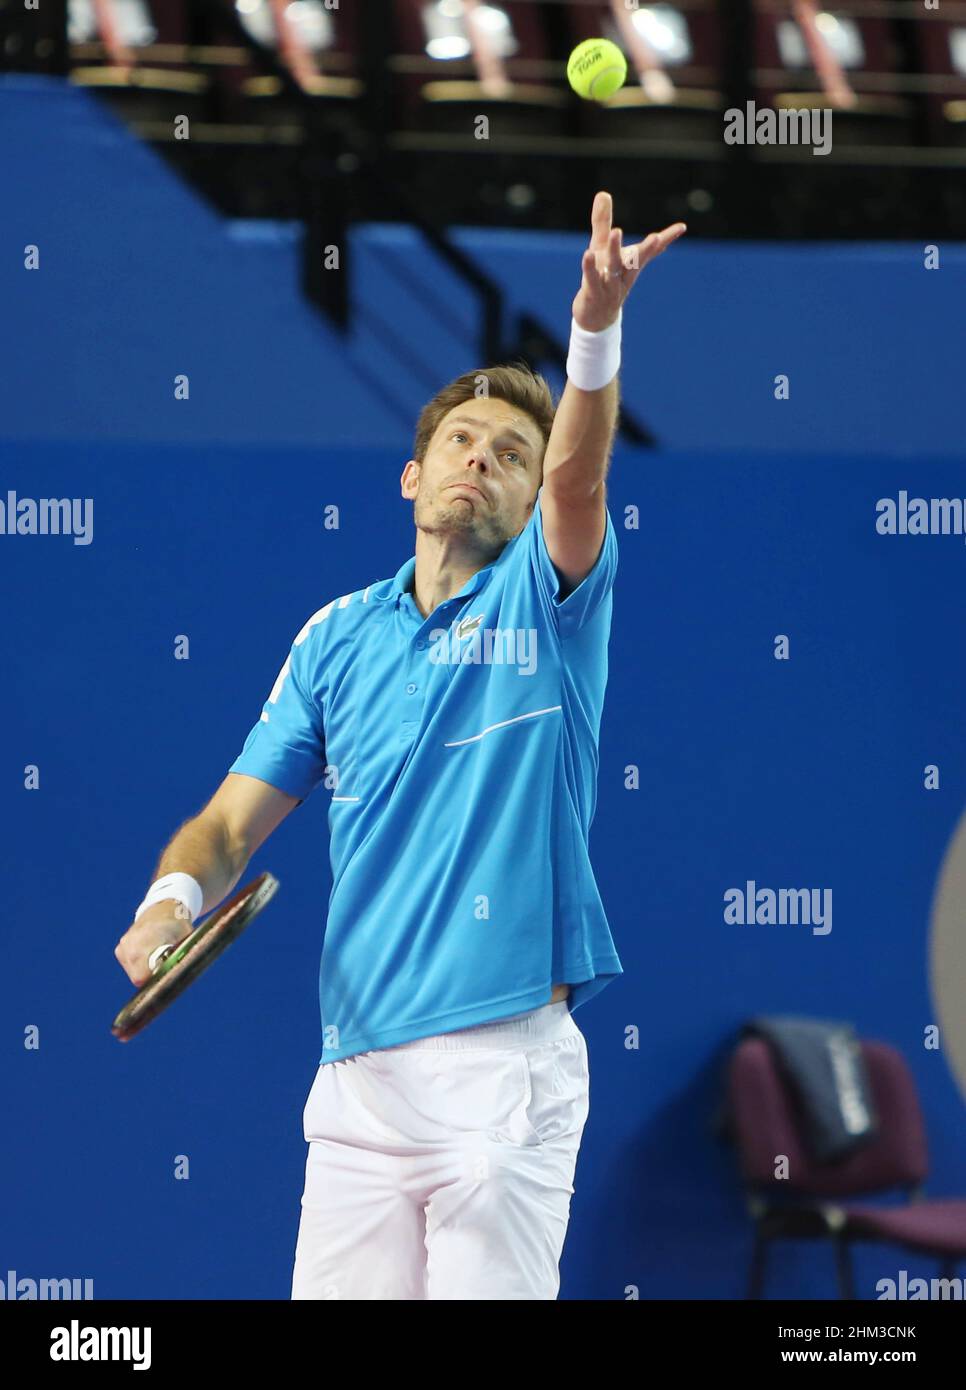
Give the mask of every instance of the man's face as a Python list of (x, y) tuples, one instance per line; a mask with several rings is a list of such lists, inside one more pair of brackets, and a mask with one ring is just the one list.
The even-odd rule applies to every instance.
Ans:
[(430, 532), (462, 533), (477, 540), (480, 551), (495, 552), (525, 527), (542, 478), (543, 436), (535, 423), (527, 414), (506, 402), (495, 398), (474, 398), (453, 407), (439, 423), (421, 465), (410, 459), (402, 476), (402, 494), (415, 502), (415, 521), (417, 528)]

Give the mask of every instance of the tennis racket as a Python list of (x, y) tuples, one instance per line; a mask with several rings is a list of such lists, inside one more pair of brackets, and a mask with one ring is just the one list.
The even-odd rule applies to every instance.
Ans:
[(180, 943), (165, 946), (152, 953), (154, 963), (152, 976), (118, 1014), (112, 1025), (113, 1036), (125, 1042), (142, 1030), (171, 1004), (239, 935), (262, 910), (276, 892), (279, 883), (267, 870), (213, 912)]

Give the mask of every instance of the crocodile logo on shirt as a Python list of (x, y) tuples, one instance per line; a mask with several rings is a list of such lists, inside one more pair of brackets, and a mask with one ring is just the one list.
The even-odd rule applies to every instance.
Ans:
[(456, 629), (456, 637), (457, 641), (461, 641), (466, 637), (472, 634), (479, 626), (485, 615), (481, 613), (473, 617), (466, 617), (459, 623)]

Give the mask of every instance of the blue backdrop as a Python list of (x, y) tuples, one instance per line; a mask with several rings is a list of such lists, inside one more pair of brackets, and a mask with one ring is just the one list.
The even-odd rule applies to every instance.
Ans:
[[(83, 94), (58, 90), (43, 116), (26, 86), (0, 91), (0, 127), (28, 109), (32, 145), (3, 140), (0, 177), (20, 190), (3, 212), (8, 246), (40, 246), (41, 271), (2, 261), (10, 323), (0, 459), (0, 496), (93, 499), (93, 540), (0, 534), (4, 632), (2, 799), (6, 848), (3, 1018), (0, 1275), (93, 1278), (95, 1297), (288, 1297), (305, 1151), (299, 1122), (319, 1051), (316, 978), (329, 882), (324, 792), (299, 807), (253, 861), (278, 875), (282, 891), (255, 928), (146, 1035), (120, 1047), (108, 1027), (131, 987), (112, 955), (170, 834), (205, 803), (237, 753), (305, 616), (332, 598), (391, 575), (413, 550), (412, 516), (397, 487), (424, 384), (362, 352), (378, 316), (406, 324), (404, 295), (362, 275), (353, 288), (374, 309), (349, 355), (296, 295), (292, 239), (252, 241), (225, 229)], [(955, 365), (963, 296), (893, 281), (882, 248), (781, 248), (756, 261), (752, 248), (678, 247), (661, 261), (628, 329), (663, 386), (627, 359), (626, 397), (680, 446), (656, 454), (617, 449), (609, 494), (620, 550), (592, 856), (626, 974), (574, 1016), (590, 1043), (591, 1111), (578, 1164), (561, 1297), (741, 1297), (750, 1241), (732, 1154), (709, 1133), (725, 1052), (749, 1014), (786, 1011), (840, 1018), (903, 1049), (919, 1088), (932, 1150), (931, 1194), (966, 1193), (962, 1098), (943, 1052), (925, 1052), (929, 907), (941, 859), (963, 808), (963, 536), (878, 536), (875, 507), (879, 497), (964, 495)], [(723, 893), (750, 878), (760, 885), (833, 889), (833, 931), (724, 924)], [(775, 1260), (771, 1296), (808, 1299), (834, 1293), (830, 1252), (792, 1243)], [(515, 301), (535, 293), (527, 258), (555, 257), (553, 317), (566, 324), (581, 238), (526, 247), (516, 238)], [(872, 1298), (876, 1279), (936, 1270), (886, 1246), (858, 1258), (858, 1295)], [(773, 401), (770, 383), (794, 347), (813, 368), (811, 404)], [(471, 347), (424, 336), (417, 342), (436, 385), (477, 363)], [(754, 293), (755, 326), (735, 319), (737, 265), (768, 282)], [(191, 374), (191, 401), (173, 400), (173, 377)], [(358, 265), (386, 233), (363, 228)], [(923, 767), (940, 764), (940, 790), (923, 790)], [(776, 635), (788, 634), (790, 660), (773, 659)], [(340, 529), (322, 528), (328, 505), (339, 505)], [(174, 1179), (178, 1155), (190, 1159), (190, 1181)], [(816, 255), (830, 258), (830, 280), (815, 277)], [(40, 1049), (23, 1048), (29, 1026), (40, 1028)], [(717, 339), (697, 329), (718, 311)], [(921, 248), (891, 248), (909, 264)]]
[[(738, 1297), (749, 1240), (730, 1155), (708, 1133), (723, 1052), (748, 1014), (782, 1010), (844, 1018), (903, 1049), (922, 1094), (938, 1193), (961, 1193), (965, 1156), (961, 1099), (943, 1055), (922, 1050), (922, 1028), (933, 1019), (926, 978), (928, 907), (941, 856), (961, 808), (966, 764), (960, 727), (963, 538), (877, 536), (874, 501), (901, 488), (952, 493), (960, 468), (816, 457), (741, 463), (733, 458), (618, 452), (609, 499), (621, 544), (592, 854), (626, 974), (574, 1016), (590, 1042), (592, 1111), (580, 1156), (561, 1296), (619, 1299), (630, 1284), (644, 1297)], [(125, 1047), (112, 1040), (108, 1023), (131, 990), (112, 949), (149, 881), (160, 846), (212, 793), (243, 742), (305, 613), (393, 571), (412, 550), (411, 510), (397, 490), (405, 452), (39, 445), (7, 454), (2, 481), (19, 495), (93, 498), (93, 543), (62, 537), (0, 536), (6, 656), (2, 794), (9, 868), (2, 1012), (6, 1027), (3, 1257), (22, 1273), (93, 1277), (97, 1297), (287, 1296), (304, 1156), (299, 1117), (319, 1050), (316, 979), (329, 875), (324, 793), (313, 793), (252, 861), (279, 876), (282, 891), (257, 926), (163, 1021)], [(833, 929), (724, 925), (722, 894), (750, 878), (768, 885), (832, 888)], [(793, 1298), (832, 1293), (828, 1252), (789, 1246), (769, 1292)], [(917, 1263), (886, 1248), (861, 1259), (859, 1293), (871, 1297), (875, 1279)], [(923, 791), (922, 767), (935, 760), (943, 771), (940, 791)], [(790, 661), (773, 659), (775, 634), (790, 636)], [(323, 508), (338, 503), (341, 529), (323, 530)], [(39, 1026), (40, 1051), (22, 1050), (22, 1031)], [(190, 1181), (173, 1180), (176, 1155), (190, 1157)], [(39, 767), (39, 790), (23, 789), (26, 766)], [(640, 530), (625, 528), (626, 507), (640, 509)], [(189, 638), (189, 660), (173, 658), (177, 637)], [(626, 790), (627, 767), (640, 768), (640, 790)], [(625, 1047), (629, 1027), (640, 1029), (639, 1050)]]

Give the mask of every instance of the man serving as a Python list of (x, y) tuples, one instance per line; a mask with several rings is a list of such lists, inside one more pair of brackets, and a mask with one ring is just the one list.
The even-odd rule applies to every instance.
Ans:
[(592, 234), (573, 305), (566, 387), (556, 408), (545, 380), (518, 365), (466, 372), (423, 407), (400, 492), (414, 507), (416, 551), (392, 577), (327, 602), (304, 622), (238, 758), (203, 812), (183, 826), (161, 856), (155, 880), (115, 953), (135, 985), (149, 978), (149, 957), (161, 943), (183, 940), (196, 916), (217, 906), (238, 882), (253, 855), (288, 813), (321, 783), (332, 793), (328, 816), (333, 880), (319, 972), (323, 1051), (302, 1119), (309, 1148), (291, 1293), (294, 1299), (556, 1299), (577, 1154), (589, 1107), (587, 1048), (571, 1014), (622, 972), (588, 856), (617, 552), (605, 484), (617, 422), (622, 306), (642, 268), (686, 230), (679, 222), (626, 249), (604, 191), (592, 204)]

